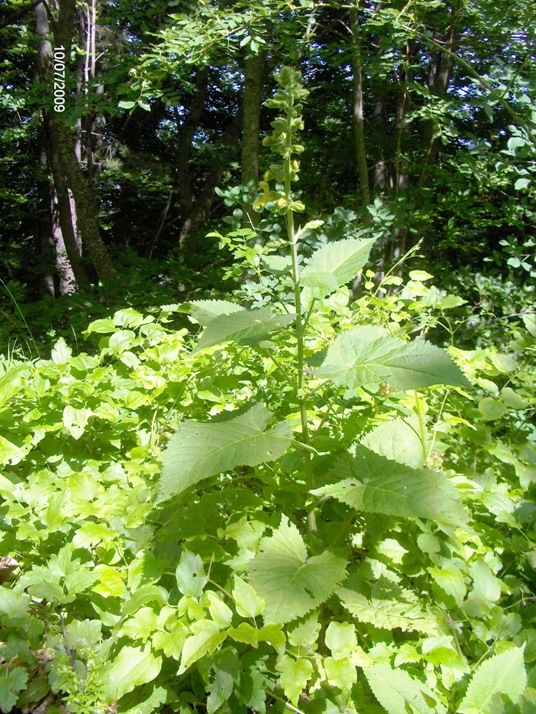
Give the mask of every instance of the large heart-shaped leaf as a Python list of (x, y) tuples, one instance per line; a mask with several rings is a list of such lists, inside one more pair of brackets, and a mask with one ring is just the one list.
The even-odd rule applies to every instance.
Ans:
[(321, 298), (326, 296), (356, 277), (368, 259), (372, 245), (376, 239), (361, 239), (349, 238), (321, 246), (312, 255), (301, 273), (300, 280), (301, 284), (311, 290), (311, 297)]
[(329, 378), (336, 384), (350, 388), (363, 387), (376, 388), (380, 383), (385, 382), (400, 390), (421, 388), (436, 384), (446, 384), (456, 386), (467, 386), (468, 382), (460, 370), (445, 351), (423, 340), (408, 342), (391, 336), (385, 329), (375, 326), (360, 326), (340, 334), (330, 346), (322, 366), (316, 370), (316, 376)]
[[(196, 352), (207, 347), (225, 342), (232, 341), (247, 344), (255, 344), (264, 339), (273, 331), (280, 330), (294, 319), (294, 315), (286, 315), (274, 314), (268, 306), (257, 310), (249, 310), (243, 309), (220, 315), (209, 321), (200, 339), (192, 353)], [(203, 318), (206, 320), (206, 313)]]
[(106, 701), (111, 702), (116, 701), (136, 687), (154, 680), (160, 672), (163, 658), (155, 656), (149, 648), (145, 648), (125, 646), (120, 651), (118, 655), (107, 669), (104, 681), (104, 689)]
[(527, 676), (524, 663), (523, 648), (517, 648), (509, 649), (482, 662), (476, 670), (468, 686), (465, 696), (457, 710), (462, 714), (486, 714), (491, 711), (492, 700), (498, 694), (506, 694), (515, 705), (527, 685)]
[(264, 538), (261, 542), (261, 549), (249, 566), (250, 580), (257, 593), (265, 598), (266, 605), (263, 615), (266, 622), (287, 622), (304, 615), (327, 599), (346, 576), (346, 562), (341, 558), (327, 551), (318, 556), (308, 558), (305, 543), (296, 526), (283, 516), (279, 529), (275, 531), (271, 537)]
[(397, 584), (387, 581), (385, 577), (380, 577), (374, 584), (367, 594), (344, 588), (338, 588), (337, 593), (344, 607), (360, 622), (369, 623), (378, 628), (389, 629), (399, 628), (404, 631), (416, 631), (431, 634), (438, 634), (440, 628), (434, 617), (423, 610), (415, 594)]
[(189, 302), (185, 304), (181, 311), (188, 311), (195, 320), (205, 327), (215, 319), (222, 315), (227, 315), (246, 310), (241, 305), (224, 300), (201, 300)]
[(331, 496), (359, 511), (406, 517), (427, 518), (441, 522), (459, 524), (467, 521), (467, 516), (454, 487), (444, 474), (424, 469), (415, 469), (407, 465), (390, 460), (362, 446), (358, 446), (353, 457), (347, 453), (337, 460), (333, 470), (337, 475), (347, 477), (340, 481), (317, 489), (311, 492), (318, 496)]
[(273, 414), (259, 402), (245, 413), (223, 421), (219, 419), (208, 423), (188, 421), (183, 422), (171, 438), (163, 455), (163, 469), (160, 484), (158, 500), (163, 501), (182, 492), (196, 483), (213, 475), (244, 465), (253, 466), (278, 459), (289, 447), (292, 437), (292, 433), (287, 422), (281, 422), (267, 429), (267, 425)]

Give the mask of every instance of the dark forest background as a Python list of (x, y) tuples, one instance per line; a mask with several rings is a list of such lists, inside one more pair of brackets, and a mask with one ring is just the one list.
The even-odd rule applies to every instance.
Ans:
[[(281, 226), (251, 209), (270, 158), (261, 144), (272, 120), (263, 102), (274, 92), (273, 74), (284, 62), (298, 67), (311, 94), (305, 106), (300, 190), (309, 216), (326, 220), (319, 241), (333, 240), (353, 227), (370, 230), (377, 238), (373, 264), (380, 277), (413, 248), (411, 260), (401, 263), (397, 271), (421, 268), (430, 272), (441, 289), (465, 299), (471, 335), (499, 335), (509, 319), (530, 308), (533, 301), (534, 197), (536, 110), (534, 102), (535, 10), (532, 2), (444, 0), (405, 2), (282, 0), (208, 2), (108, 0), (52, 0), (48, 2), (7, 2), (0, 5), (0, 186), (1, 344), (28, 349), (29, 340), (71, 335), (113, 306), (145, 306), (229, 292), (232, 281), (222, 282), (223, 270), (233, 259), (208, 232), (253, 224), (260, 242), (274, 236)], [(67, 48), (65, 112), (54, 111), (54, 47)]]

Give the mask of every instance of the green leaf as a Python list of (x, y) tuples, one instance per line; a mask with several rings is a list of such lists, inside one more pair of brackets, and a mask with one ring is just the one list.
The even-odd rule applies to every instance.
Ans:
[(154, 648), (158, 650), (162, 650), (166, 656), (174, 659), (179, 660), (181, 655), (184, 643), (189, 634), (186, 626), (179, 621), (175, 620), (171, 625), (167, 626), (165, 631), (157, 631), (152, 634), (152, 643)]
[(228, 631), (228, 635), (237, 642), (245, 643), (251, 645), (256, 649), (258, 646), (260, 633), (258, 628), (254, 627), (248, 623), (242, 621), (237, 628), (230, 628)]
[(233, 616), (233, 612), (221, 598), (212, 591), (207, 591), (201, 603), (205, 606), (205, 600), (207, 601), (210, 614), (213, 620), (222, 628), (231, 626)]
[(357, 446), (354, 457), (346, 453), (336, 461), (333, 472), (345, 478), (337, 483), (328, 485), (312, 491), (315, 496), (331, 496), (359, 511), (389, 515), (419, 518), (428, 518), (445, 523), (459, 524), (467, 521), (465, 510), (457, 495), (455, 488), (444, 474), (423, 469), (416, 469), (390, 460), (362, 446)]
[(305, 689), (307, 684), (313, 673), (313, 665), (309, 660), (305, 659), (294, 660), (291, 656), (285, 654), (276, 662), (276, 667), (280, 674), (280, 685), (291, 703), (295, 704), (303, 690)]
[(529, 178), (521, 177), (515, 181), (514, 186), (515, 190), (521, 190), (526, 188), (529, 187), (531, 182)]
[(301, 647), (310, 648), (318, 639), (321, 627), (321, 623), (318, 622), (318, 611), (314, 611), (304, 618), (297, 619), (287, 627), (287, 635), (289, 643), (296, 647)]
[[(446, 711), (446, 707), (441, 704), (428, 686), (422, 682), (412, 677), (406, 672), (398, 668), (393, 669), (388, 664), (377, 664), (369, 668), (365, 668), (363, 672), (375, 697), (388, 714), (425, 714), (432, 712), (436, 714), (441, 714)], [(430, 701), (434, 702), (434, 707), (430, 706)]]
[(325, 635), (325, 643), (331, 652), (334, 660), (337, 660), (350, 657), (357, 647), (357, 639), (355, 627), (350, 623), (340, 623), (333, 621), (327, 627)]
[(5, 464), (9, 462), (13, 459), (17, 457), (21, 454), (22, 450), (14, 444), (2, 436), (0, 434), (0, 465)]
[(408, 421), (400, 419), (394, 419), (378, 425), (361, 440), (361, 444), (367, 448), (391, 460), (416, 468), (421, 468), (423, 464), (423, 457), (421, 441), (416, 425), (412, 426)]
[(53, 347), (51, 351), (51, 356), (52, 360), (55, 364), (60, 365), (66, 364), (72, 355), (72, 350), (65, 342), (64, 338), (60, 338)]
[(145, 585), (136, 590), (136, 591), (129, 600), (127, 600), (123, 603), (122, 610), (122, 614), (126, 616), (134, 614), (141, 606), (151, 602), (157, 603), (161, 607), (168, 604), (167, 592), (163, 587), (155, 585)]
[(460, 605), (466, 595), (467, 589), (463, 573), (457, 566), (447, 560), (446, 562), (442, 563), (441, 568), (436, 567), (432, 567), (428, 569), (432, 577), (439, 587), (452, 597)]
[(323, 662), (329, 684), (338, 688), (347, 693), (357, 681), (357, 675), (356, 666), (347, 658), (341, 659), (337, 659), (330, 657), (326, 657)]
[(153, 681), (160, 673), (162, 662), (162, 658), (156, 656), (147, 648), (125, 646), (120, 651), (118, 655), (107, 668), (105, 673), (104, 694), (107, 703), (114, 702), (138, 686)]
[(30, 371), (28, 364), (22, 364), (8, 370), (0, 379), (0, 407), (2, 407), (12, 396), (18, 392), (22, 383), (23, 377), (27, 376)]
[(125, 584), (120, 571), (114, 567), (103, 564), (99, 564), (95, 568), (94, 572), (99, 575), (99, 580), (97, 584), (93, 586), (93, 592), (99, 593), (105, 597), (111, 596), (114, 597), (122, 597), (125, 590)]
[(186, 671), (189, 666), (208, 654), (213, 654), (217, 648), (227, 638), (227, 632), (222, 632), (218, 624), (211, 620), (197, 620), (191, 627), (192, 635), (187, 638), (183, 646), (180, 666), (178, 673), (179, 675)]
[(176, 578), (179, 591), (184, 595), (197, 598), (201, 597), (208, 578), (205, 572), (202, 557), (198, 554), (194, 554), (184, 548), (181, 554), (180, 562), (176, 569)]
[(102, 632), (102, 622), (99, 620), (92, 620), (86, 619), (84, 620), (74, 620), (65, 627), (65, 633), (70, 647), (77, 650), (84, 648), (95, 647), (100, 640)]
[(356, 277), (368, 259), (371, 248), (376, 239), (355, 239), (349, 238), (322, 246), (313, 253), (301, 273), (300, 283), (304, 286), (312, 289), (312, 297), (323, 298)]
[(141, 585), (149, 585), (158, 581), (162, 575), (165, 568), (164, 562), (157, 560), (152, 552), (148, 550), (143, 550), (138, 552), (136, 558), (132, 561), (128, 567), (128, 574), (127, 585), (133, 594)]
[(200, 300), (187, 303), (183, 309), (187, 309), (190, 314), (197, 322), (205, 327), (216, 318), (222, 315), (227, 315), (246, 310), (238, 304), (223, 300)]
[(527, 685), (527, 677), (523, 659), (523, 648), (511, 648), (485, 661), (478, 667), (469, 684), (464, 698), (458, 709), (459, 714), (485, 714), (490, 712), (493, 697), (497, 694), (503, 694), (509, 697), (515, 705)]
[(236, 609), (237, 613), (242, 617), (254, 618), (262, 613), (265, 607), (264, 599), (258, 596), (253, 587), (246, 582), (241, 578), (235, 574), (234, 579), (234, 586), (232, 591), (232, 595), (235, 601)]
[(259, 671), (258, 667), (255, 665), (246, 669), (242, 669), (240, 676), (239, 691), (239, 695), (243, 701), (244, 705), (248, 707), (248, 711), (258, 712), (260, 714), (265, 714), (266, 710), (265, 704), (267, 687), (265, 678), (265, 674)]
[(63, 411), (63, 424), (72, 437), (77, 440), (81, 437), (84, 432), (90, 416), (92, 415), (92, 410), (87, 408), (77, 408), (70, 406), (66, 406)]
[(163, 468), (159, 491), (159, 501), (163, 501), (182, 492), (196, 483), (213, 475), (244, 465), (252, 466), (279, 459), (291, 445), (292, 433), (287, 422), (280, 422), (267, 430), (267, 426), (272, 414), (264, 405), (257, 403), (244, 414), (224, 421), (220, 419), (208, 423), (184, 421), (171, 438), (163, 455)]
[(0, 619), (5, 625), (9, 624), (16, 625), (24, 621), (30, 605), (31, 601), (28, 595), (19, 592), (15, 593), (12, 589), (4, 587), (0, 587)]
[(305, 288), (309, 288), (311, 292), (311, 296), (306, 293), (304, 299), (306, 303), (309, 303), (312, 297), (317, 297), (321, 300), (321, 296), (326, 296), (338, 289), (339, 285), (334, 275), (326, 272), (308, 273), (300, 278), (300, 284)]
[(260, 551), (249, 565), (250, 579), (255, 589), (266, 600), (266, 608), (263, 615), (266, 622), (288, 622), (304, 615), (327, 599), (346, 576), (346, 561), (327, 551), (318, 556), (308, 558), (305, 544), (296, 526), (290, 522), (286, 516), (282, 516), (281, 524), (271, 537), (262, 538)]
[(207, 714), (211, 714), (219, 709), (228, 700), (240, 678), (238, 655), (235, 650), (227, 649), (216, 654), (213, 659), (211, 667), (214, 673), (214, 677), (210, 687), (210, 692), (207, 701)]
[(115, 332), (116, 328), (116, 325), (113, 319), (109, 318), (102, 318), (104, 319), (99, 319), (92, 322), (84, 333), (88, 335), (94, 332), (100, 334), (105, 334)]
[(376, 389), (380, 383), (387, 382), (396, 389), (417, 389), (436, 384), (446, 384), (456, 386), (468, 386), (467, 380), (445, 351), (423, 340), (418, 340), (408, 343), (400, 339), (391, 337), (385, 329), (375, 326), (361, 326), (341, 333), (330, 346), (322, 366), (316, 370), (316, 376), (330, 378), (336, 385), (343, 385), (351, 389), (361, 386)]
[(506, 406), (492, 397), (486, 397), (479, 401), (478, 407), (480, 412), (485, 420), (493, 420), (498, 419), (505, 415), (508, 410)]
[(410, 591), (381, 577), (373, 586), (369, 598), (360, 592), (343, 588), (338, 588), (337, 593), (343, 605), (358, 621), (369, 623), (378, 628), (391, 629), (398, 628), (404, 631), (413, 631), (431, 634), (437, 634), (438, 626), (434, 618), (425, 613), (419, 604), (415, 595)]
[(473, 579), (473, 592), (475, 596), (482, 600), (486, 601), (495, 602), (499, 600), (501, 595), (501, 582), (493, 573), (489, 567), (482, 559), (478, 559), (475, 563), (471, 565), (470, 572)]
[(116, 326), (121, 327), (137, 327), (143, 324), (146, 324), (155, 320), (154, 316), (150, 315), (144, 315), (132, 308), (124, 308), (126, 309), (119, 310), (114, 313), (113, 319)]
[(411, 280), (423, 282), (432, 279), (434, 275), (432, 275), (426, 271), (420, 270), (414, 270), (409, 272), (409, 276)]
[(28, 679), (28, 672), (22, 667), (16, 667), (10, 670), (4, 669), (0, 675), (0, 710), (6, 713), (11, 711), (17, 702), (19, 693), (24, 690)]
[[(523, 322), (527, 330), (531, 335), (531, 336), (536, 337), (536, 313), (525, 313), (522, 317)], [(0, 392), (1, 394), (1, 387)]]
[(166, 688), (154, 686), (153, 690), (149, 696), (141, 701), (136, 697), (134, 706), (129, 709), (123, 711), (124, 714), (152, 714), (162, 709), (161, 705), (165, 703), (167, 698), (168, 692)]
[(206, 347), (230, 341), (252, 345), (267, 337), (273, 331), (280, 330), (294, 319), (294, 315), (282, 315), (274, 314), (269, 307), (264, 307), (258, 310), (248, 310), (244, 309), (227, 314), (223, 314), (210, 321), (192, 353), (193, 354)]
[(282, 273), (290, 270), (292, 266), (292, 260), (290, 256), (271, 255), (267, 255), (262, 257), (262, 261), (268, 268), (272, 272), (277, 272)]
[(504, 387), (501, 391), (501, 396), (506, 404), (511, 408), (517, 410), (522, 409), (526, 409), (528, 405), (527, 401), (521, 397), (518, 392), (509, 387)]

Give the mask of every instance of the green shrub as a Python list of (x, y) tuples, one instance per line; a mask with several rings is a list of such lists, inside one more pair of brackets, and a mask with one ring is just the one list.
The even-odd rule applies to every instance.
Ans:
[[(254, 234), (238, 229), (221, 238), (244, 262), (253, 308), (223, 300), (200, 300), (145, 316), (130, 307), (91, 323), (87, 333), (102, 336), (94, 355), (74, 354), (61, 338), (49, 359), (6, 364), (0, 382), (2, 545), (6, 582), (0, 589), (3, 671), (0, 687), (0, 709), (31, 708), (50, 694), (72, 712), (210, 712), (461, 712), (530, 711), (534, 708), (536, 644), (533, 594), (536, 454), (528, 421), (534, 402), (528, 359), (536, 341), (533, 321), (513, 333), (505, 350), (445, 351), (422, 338), (459, 300), (426, 286), (431, 277), (417, 270), (406, 285), (389, 275), (376, 287), (369, 278), (358, 301), (346, 286), (365, 265), (374, 239), (350, 236), (318, 247), (304, 260), (299, 240), (321, 227), (317, 221), (296, 229), (294, 216), (303, 209), (290, 190), (298, 174), (296, 133), (301, 127), (300, 101), (306, 95), (294, 70), (283, 68), (272, 106), (281, 112), (266, 143), (280, 159), (272, 165), (256, 207), (281, 217), (288, 235), (258, 246)], [(199, 334), (169, 328), (177, 312), (188, 314)]]

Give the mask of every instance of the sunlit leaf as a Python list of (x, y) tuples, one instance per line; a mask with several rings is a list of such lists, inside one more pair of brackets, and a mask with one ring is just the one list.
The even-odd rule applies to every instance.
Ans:
[(359, 239), (350, 238), (326, 244), (317, 249), (311, 256), (301, 273), (300, 283), (311, 290), (312, 295), (318, 299), (324, 297), (355, 278), (368, 259), (370, 251), (375, 239)]
[(288, 622), (304, 615), (327, 599), (346, 576), (346, 562), (341, 558), (327, 551), (319, 555), (308, 558), (306, 546), (296, 526), (283, 515), (280, 526), (271, 537), (262, 538), (260, 551), (249, 565), (250, 579), (255, 589), (267, 601), (263, 616), (266, 622)]
[(282, 315), (273, 313), (270, 308), (265, 307), (258, 310), (248, 310), (244, 309), (225, 314), (221, 314), (210, 321), (193, 351), (195, 353), (207, 347), (230, 341), (238, 342), (244, 344), (255, 344), (264, 339), (271, 333), (281, 329), (294, 320), (294, 315)]
[(376, 389), (380, 383), (385, 382), (399, 390), (416, 389), (436, 384), (444, 384), (456, 386), (468, 386), (467, 381), (460, 370), (445, 351), (423, 340), (408, 342), (392, 337), (385, 329), (374, 326), (360, 326), (340, 334), (330, 346), (322, 366), (314, 372), (317, 376), (331, 379), (336, 384), (350, 388), (365, 387)]
[(354, 456), (347, 454), (340, 457), (334, 465), (333, 472), (344, 477), (341, 481), (317, 489), (312, 492), (318, 496), (331, 496), (359, 511), (406, 517), (429, 518), (440, 522), (460, 524), (468, 519), (454, 487), (444, 474), (423, 469), (414, 469), (406, 465), (388, 459), (362, 446), (357, 446)]
[(159, 500), (163, 501), (182, 492), (196, 483), (213, 475), (244, 465), (253, 466), (278, 459), (290, 446), (292, 434), (287, 422), (281, 422), (270, 428), (266, 427), (273, 414), (259, 402), (242, 415), (222, 421), (221, 419), (210, 422), (183, 422), (170, 440), (163, 456), (163, 470), (160, 483)]
[(438, 701), (437, 697), (428, 685), (399, 668), (393, 668), (386, 664), (376, 664), (369, 668), (365, 668), (363, 672), (375, 697), (388, 714), (407, 714), (411, 712), (415, 714), (428, 714), (432, 712), (439, 714), (446, 712), (446, 707)]
[(515, 704), (521, 695), (527, 684), (527, 676), (524, 664), (523, 648), (513, 648), (505, 651), (486, 660), (479, 665), (470, 682), (464, 698), (458, 708), (459, 714), (487, 714), (490, 710), (493, 697), (497, 694), (505, 694)]
[(105, 670), (105, 678), (104, 691), (107, 702), (113, 702), (140, 685), (153, 681), (160, 672), (162, 661), (161, 657), (155, 656), (149, 648), (145, 648), (125, 646), (120, 651), (118, 655)]

